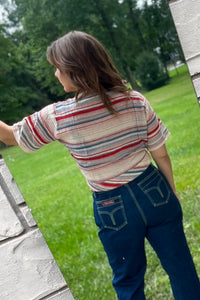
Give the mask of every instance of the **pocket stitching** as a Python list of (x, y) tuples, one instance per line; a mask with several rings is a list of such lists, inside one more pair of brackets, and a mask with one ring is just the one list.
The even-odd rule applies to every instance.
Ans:
[[(121, 196), (116, 196), (108, 198), (98, 201), (97, 199), (97, 211), (102, 224), (104, 228), (113, 230), (117, 231), (121, 229), (127, 224), (128, 224), (124, 206)], [(109, 216), (111, 220), (113, 225), (115, 225), (114, 223), (115, 222), (116, 224), (114, 217), (114, 213), (118, 212), (116, 211), (121, 211), (122, 221), (120, 226), (113, 226), (107, 225), (103, 217), (103, 215), (107, 215)], [(117, 207), (116, 207), (110, 211), (112, 212), (107, 211), (103, 211), (104, 208), (104, 210), (106, 209), (104, 206), (102, 210), (100, 206), (101, 204), (102, 206), (102, 202), (105, 202), (111, 200), (115, 200), (118, 199), (118, 202), (111, 205), (106, 206), (108, 207), (112, 207), (112, 206), (117, 204)], [(114, 222), (113, 221), (114, 219)]]
[[(170, 191), (168, 186), (164, 179), (161, 177), (160, 176), (158, 183), (156, 187), (148, 188), (150, 189), (145, 189), (145, 187), (151, 183), (151, 182), (155, 180), (155, 178), (151, 180), (151, 181), (144, 185), (141, 184), (145, 181), (143, 181), (138, 184), (140, 188), (146, 196), (150, 201), (154, 207), (156, 207), (167, 204), (169, 201), (170, 195)], [(161, 196), (161, 198), (164, 198), (164, 196), (161, 190), (160, 185), (163, 183), (166, 189), (167, 193), (167, 194), (164, 201), (158, 203), (154, 201), (152, 197), (149, 195), (149, 191), (152, 190), (157, 190), (158, 192)], [(158, 175), (157, 176), (158, 178)]]

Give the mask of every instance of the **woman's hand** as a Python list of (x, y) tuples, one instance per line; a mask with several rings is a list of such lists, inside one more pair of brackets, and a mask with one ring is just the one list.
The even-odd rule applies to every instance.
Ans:
[(13, 131), (13, 127), (8, 125), (5, 123), (1, 121), (0, 122), (0, 141), (1, 141), (7, 145), (18, 145), (18, 144), (14, 136)]
[(152, 157), (156, 164), (158, 168), (164, 175), (168, 181), (174, 193), (180, 202), (180, 200), (177, 194), (174, 182), (171, 161), (169, 156), (165, 145), (162, 145), (161, 147), (155, 150), (151, 151), (150, 152)]

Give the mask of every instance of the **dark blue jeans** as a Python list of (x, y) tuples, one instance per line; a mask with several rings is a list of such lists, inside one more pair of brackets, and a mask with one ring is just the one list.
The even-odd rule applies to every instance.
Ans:
[(93, 192), (94, 206), (94, 214), (96, 223), (99, 228), (99, 236), (109, 260), (110, 265), (113, 271), (113, 285), (116, 291), (119, 300), (144, 300), (144, 278), (146, 267), (146, 259), (144, 241), (146, 237), (157, 254), (163, 267), (167, 273), (169, 277), (174, 296), (176, 300), (200, 300), (200, 284), (186, 240), (182, 223), (182, 210), (178, 200), (174, 194), (164, 175), (151, 164), (143, 174), (131, 182), (113, 190), (105, 192)]

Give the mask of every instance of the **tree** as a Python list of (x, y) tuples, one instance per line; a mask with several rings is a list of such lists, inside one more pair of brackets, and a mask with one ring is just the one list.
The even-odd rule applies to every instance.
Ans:
[(147, 50), (148, 46), (147, 47), (147, 43), (144, 38), (141, 28), (139, 17), (140, 14), (138, 13), (139, 11), (140, 10), (136, 9), (137, 1), (135, 0), (126, 0), (123, 2), (127, 3), (128, 9), (128, 17), (130, 20), (132, 24), (132, 31), (135, 31), (138, 38), (139, 43), (141, 47), (143, 50)]
[(129, 41), (129, 33), (126, 28), (125, 23), (121, 24), (122, 18), (121, 18), (125, 13), (124, 8), (120, 5), (119, 1), (112, 1), (114, 0), (108, 1), (108, 0), (104, 2), (104, 5), (97, 0), (93, 0), (96, 6), (97, 12), (101, 18), (101, 22), (102, 26), (106, 31), (107, 35), (110, 39), (111, 43), (109, 48), (111, 49), (110, 53), (113, 53), (114, 60), (116, 61), (117, 66), (121, 71), (122, 75), (124, 75), (128, 80), (131, 84), (133, 88), (137, 89), (139, 88), (132, 72), (130, 66), (129, 56), (127, 54), (130, 50), (130, 44), (127, 48), (126, 40)]
[[(23, 23), (24, 29), (31, 40), (37, 40), (38, 45), (34, 45), (34, 50), (41, 52), (41, 51), (45, 52), (47, 45), (53, 40), (59, 36), (64, 34), (68, 31), (73, 29), (86, 31), (96, 36), (107, 47), (112, 55), (117, 66), (124, 77), (128, 78), (134, 87), (137, 85), (130, 70), (129, 62), (127, 58), (128, 49), (124, 41), (129, 39), (129, 33), (120, 23), (123, 17), (122, 7), (117, 0), (105, 0), (100, 3), (96, 0), (78, 1), (77, 0), (71, 1), (58, 0), (57, 2), (50, 0), (43, 1), (33, 0), (16, 0), (18, 15), (21, 20), (23, 15)], [(41, 67), (36, 69), (37, 77), (43, 82), (45, 86), (48, 86), (50, 82), (45, 75), (46, 75), (46, 69), (49, 74), (49, 69), (46, 65), (42, 57), (36, 56), (36, 65)], [(57, 85), (55, 90), (51, 88), (52, 93), (57, 92)], [(35, 21), (37, 24), (37, 28), (35, 28)], [(54, 21), (56, 18), (56, 25)], [(120, 38), (124, 36), (123, 40)]]
[(145, 40), (147, 40), (150, 47), (158, 57), (162, 63), (164, 67), (166, 74), (168, 73), (167, 67), (169, 63), (175, 59), (178, 60), (178, 59), (182, 60), (183, 58), (181, 47), (178, 38), (174, 24), (171, 15), (168, 4), (166, 0), (152, 0), (152, 4), (148, 5), (146, 0), (144, 7), (142, 11), (143, 29)]
[[(98, 38), (105, 46), (111, 54), (116, 65), (124, 79), (127, 79), (135, 90), (139, 88), (136, 81), (138, 62), (137, 57), (145, 51), (152, 52), (157, 56), (164, 67), (167, 75), (167, 65), (169, 60), (180, 54), (180, 47), (166, 1), (162, 0), (153, 0), (151, 5), (146, 4), (141, 8), (137, 8), (137, 0), (104, 0), (100, 1), (96, 0), (56, 0), (12, 0), (15, 5), (13, 10), (8, 10), (10, 24), (16, 29), (13, 31), (6, 31), (5, 26), (1, 36), (3, 49), (1, 54), (2, 65), (5, 71), (2, 76), (0, 90), (1, 95), (7, 98), (10, 103), (7, 107), (13, 107), (13, 113), (10, 114), (10, 121), (19, 116), (24, 108), (24, 114), (39, 108), (51, 101), (61, 100), (67, 97), (55, 78), (52, 66), (46, 61), (46, 48), (51, 42), (60, 36), (71, 30), (80, 30), (88, 32)], [(5, 116), (6, 102), (1, 107), (4, 111)], [(6, 0), (0, 0), (0, 4), (5, 4)], [(8, 90), (8, 86), (13, 87)], [(157, 29), (159, 26), (159, 33)]]
[(168, 75), (164, 72), (158, 59), (154, 53), (153, 55), (153, 52), (144, 51), (137, 57), (136, 62), (136, 69), (137, 77), (139, 80), (143, 88), (147, 90), (151, 90), (159, 87), (165, 84), (168, 80)]
[(0, 119), (10, 124), (22, 118), (26, 114), (30, 114), (36, 109), (40, 107), (39, 102), (47, 103), (46, 99), (43, 93), (41, 93), (33, 79), (32, 72), (30, 66), (27, 62), (28, 60), (29, 52), (24, 45), (25, 44), (19, 43), (15, 44), (14, 35), (13, 36), (13, 41), (6, 33), (5, 27), (1, 24), (0, 31), (0, 63), (1, 67), (0, 82)]

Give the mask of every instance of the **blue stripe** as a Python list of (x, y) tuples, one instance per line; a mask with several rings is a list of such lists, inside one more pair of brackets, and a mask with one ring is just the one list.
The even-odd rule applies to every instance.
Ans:
[(41, 122), (37, 113), (37, 120), (40, 126), (41, 132), (42, 130), (44, 134), (45, 133), (48, 138), (52, 141), (54, 141), (54, 140), (49, 134)]
[[(96, 121), (101, 120), (106, 117), (110, 116), (110, 113), (106, 113), (104, 112), (103, 114), (99, 114), (96, 118), (93, 117), (92, 119), (88, 120), (88, 116), (86, 116), (86, 120), (84, 122), (82, 116), (82, 120), (79, 122), (74, 123), (74, 118), (72, 123), (71, 121), (71, 125), (69, 119), (66, 119), (65, 123), (64, 120), (61, 120), (57, 122), (58, 124), (61, 123), (60, 126), (57, 127), (58, 131), (61, 130), (72, 127), (76, 126), (80, 126), (80, 125)], [(119, 110), (118, 112), (128, 111), (128, 109), (133, 110), (132, 106), (127, 108), (124, 108)], [(144, 107), (140, 106), (135, 107), (134, 105), (134, 109), (137, 108), (142, 108)], [(66, 115), (71, 114), (71, 112), (69, 112), (65, 115), (63, 115), (63, 117), (68, 116)], [(71, 116), (68, 118), (72, 118)], [(115, 117), (117, 117), (116, 115)]]
[[(104, 141), (99, 142), (88, 145), (88, 147), (85, 145), (79, 145), (81, 146), (75, 145), (74, 146), (68, 145), (68, 146), (70, 149), (83, 150), (81, 149), (86, 150), (84, 149), (93, 147), (91, 148), (99, 147), (100, 145), (103, 146), (104, 144), (107, 145), (110, 143), (112, 143), (114, 141), (119, 142), (117, 141), (124, 137), (128, 138), (129, 136), (134, 135), (133, 138), (134, 138), (136, 134), (137, 136), (139, 132), (140, 134), (145, 133), (146, 133), (146, 130), (144, 129), (142, 130), (127, 132), (123, 134), (119, 135), (115, 137), (113, 137)], [(134, 142), (134, 139), (130, 139), (126, 142), (131, 143), (129, 142)], [(142, 139), (144, 139), (143, 137)], [(141, 138), (140, 139), (141, 141)]]
[(24, 132), (22, 132), (22, 136), (25, 142), (24, 143), (26, 147), (34, 151), (34, 150), (38, 150), (40, 147), (41, 146), (36, 147), (35, 148), (31, 142), (30, 144), (30, 141), (27, 136), (26, 136)]

